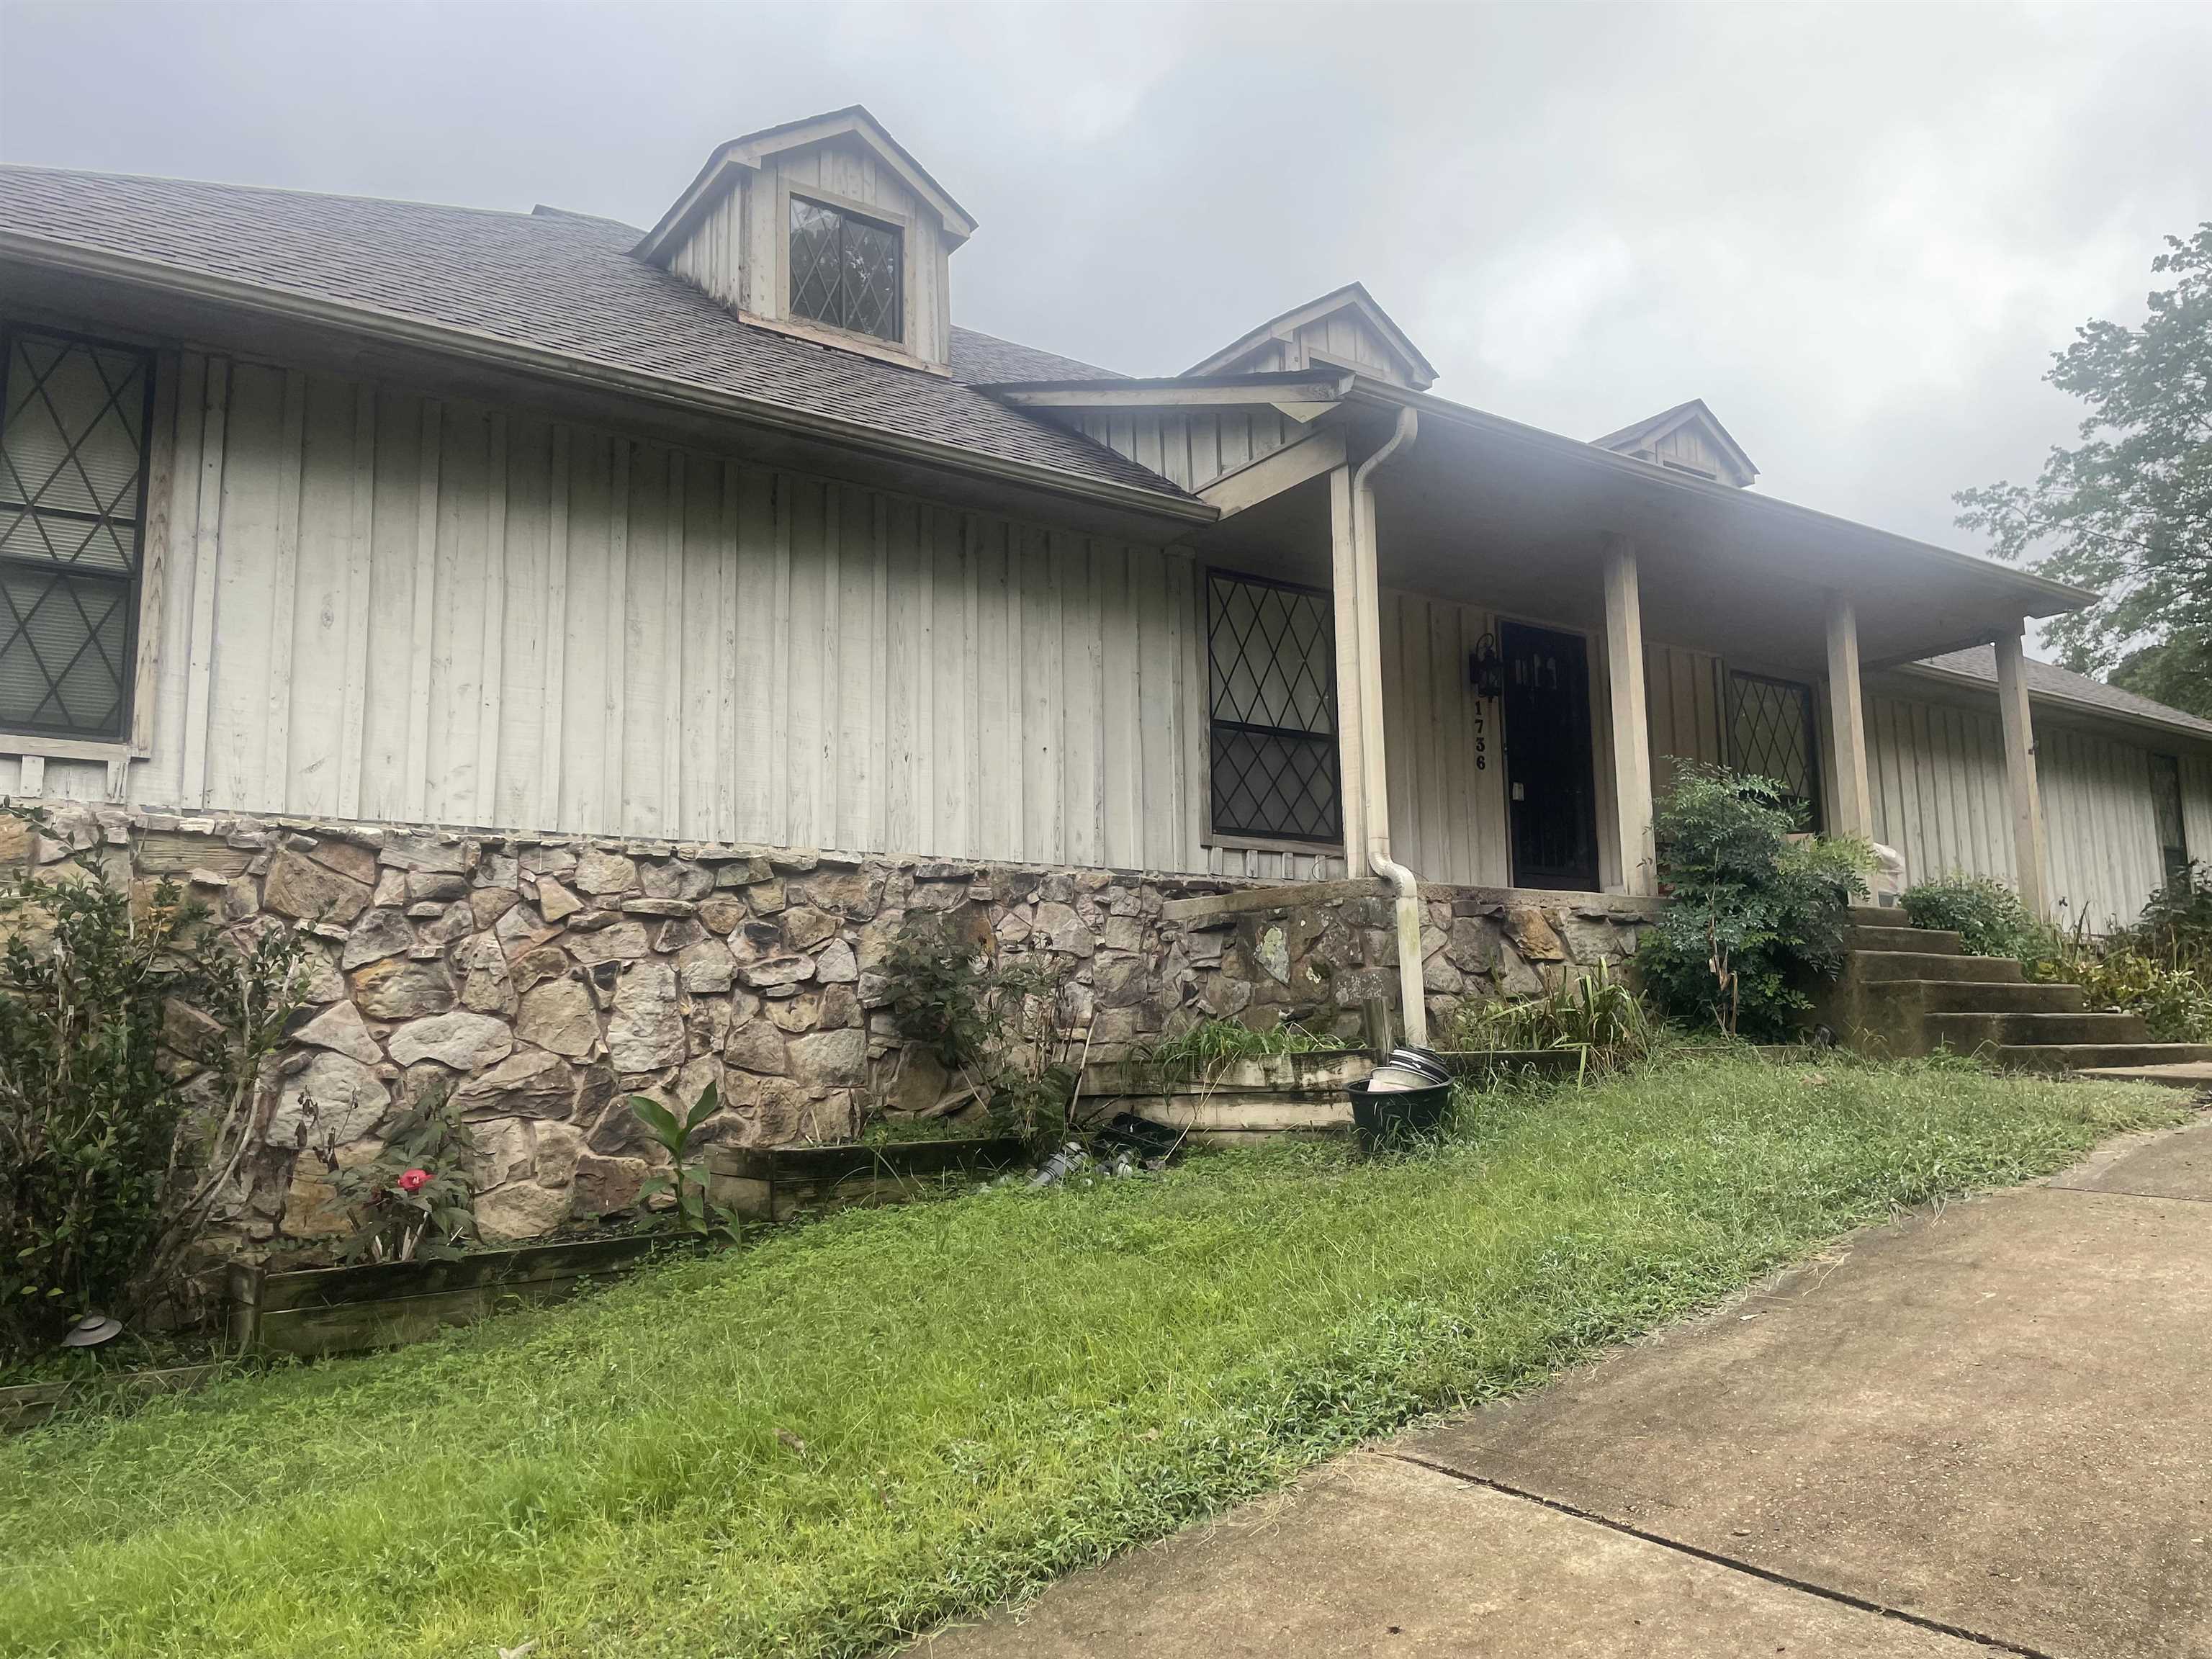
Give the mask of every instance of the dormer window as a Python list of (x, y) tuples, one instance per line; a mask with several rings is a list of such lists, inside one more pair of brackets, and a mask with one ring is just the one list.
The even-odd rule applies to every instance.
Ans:
[(790, 307), (793, 316), (896, 343), (902, 337), (902, 234), (898, 228), (793, 194), (789, 200)]

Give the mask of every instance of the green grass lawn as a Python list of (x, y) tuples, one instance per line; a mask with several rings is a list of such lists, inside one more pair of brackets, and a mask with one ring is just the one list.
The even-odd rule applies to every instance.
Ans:
[(1844, 1230), (1923, 1200), (2051, 1171), (2111, 1132), (2174, 1120), (2177, 1097), (2149, 1089), (2001, 1079), (1964, 1069), (1783, 1066), (1709, 1057), (1672, 1062), (1601, 1085), (1474, 1097), (1463, 1131), (1439, 1153), (1364, 1164), (1334, 1144), (1198, 1157), (1167, 1176), (1037, 1194), (1011, 1189), (790, 1229), (728, 1256), (668, 1265), (565, 1308), (514, 1314), (413, 1350), (246, 1376), (125, 1418), (69, 1420), (0, 1445), (0, 1653), (489, 1656), (535, 1638), (534, 1656), (862, 1654), (1214, 1512), (1370, 1434), (1532, 1383), (1594, 1349), (1706, 1304)]

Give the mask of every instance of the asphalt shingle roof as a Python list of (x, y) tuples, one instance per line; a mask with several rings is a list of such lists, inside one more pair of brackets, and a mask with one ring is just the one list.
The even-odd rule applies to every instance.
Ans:
[[(2212, 739), (2212, 722), (2055, 665), (2030, 659), (2026, 664), (2029, 693), (2158, 724)], [(1929, 658), (1917, 665), (1993, 684), (1996, 681), (1994, 647), (1984, 645)]]
[(981, 455), (1188, 500), (1175, 483), (1073, 431), (1000, 404), (974, 390), (969, 381), (1097, 376), (1100, 370), (965, 330), (956, 330), (952, 378), (901, 368), (745, 323), (681, 279), (629, 256), (641, 233), (611, 221), (554, 210), (521, 214), (157, 179), (0, 165), (0, 228), (477, 333), (695, 387), (750, 397), (885, 433), (953, 444)]

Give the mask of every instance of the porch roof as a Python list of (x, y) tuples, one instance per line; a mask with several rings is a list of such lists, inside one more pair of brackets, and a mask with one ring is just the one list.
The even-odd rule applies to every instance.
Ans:
[[(1650, 637), (1781, 668), (1814, 668), (1825, 661), (1827, 595), (1840, 592), (1855, 604), (1863, 661), (1873, 669), (1978, 644), (2016, 629), (2023, 617), (2050, 617), (2095, 602), (2096, 594), (1972, 556), (1649, 463), (1437, 398), (1360, 378), (1348, 387), (1337, 418), (1367, 426), (1407, 407), (1420, 417), (1417, 442), (1375, 476), (1378, 561), (1383, 582), (1536, 620), (1595, 626), (1603, 616), (1598, 565), (1605, 537), (1625, 536), (1637, 545), (1644, 629)], [(1316, 477), (1231, 518), (1196, 538), (1204, 550), (1264, 558), (1326, 582), (1328, 532), (1326, 483)]]

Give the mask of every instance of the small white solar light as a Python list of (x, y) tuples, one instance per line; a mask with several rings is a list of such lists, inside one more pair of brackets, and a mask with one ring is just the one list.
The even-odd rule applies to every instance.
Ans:
[(121, 1322), (112, 1317), (97, 1314), (88, 1314), (75, 1323), (61, 1340), (61, 1346), (72, 1348), (90, 1348), (104, 1344), (123, 1333), (124, 1327)]

